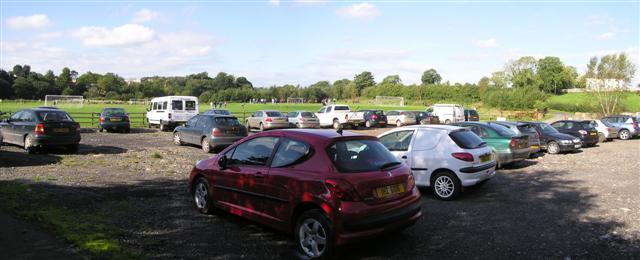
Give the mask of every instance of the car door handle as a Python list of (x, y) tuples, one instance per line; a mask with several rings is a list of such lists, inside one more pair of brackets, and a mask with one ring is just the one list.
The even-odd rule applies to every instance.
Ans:
[(407, 157), (408, 156), (405, 155), (401, 156), (401, 159), (407, 159)]

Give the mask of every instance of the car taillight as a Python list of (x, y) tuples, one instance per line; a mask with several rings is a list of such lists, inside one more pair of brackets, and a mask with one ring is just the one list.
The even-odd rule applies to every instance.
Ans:
[(579, 130), (578, 132), (582, 135), (587, 135), (588, 134), (587, 131), (583, 130)]
[(168, 113), (168, 119), (171, 119), (172, 118), (172, 114), (170, 113)]
[(516, 144), (516, 140), (512, 138), (511, 137), (509, 144), (509, 148), (515, 148), (517, 143)]
[(211, 134), (213, 137), (217, 137), (222, 135), (222, 132), (217, 128), (213, 128), (211, 132)]
[(638, 128), (638, 122), (636, 121), (637, 122), (633, 122), (633, 126), (634, 128)]
[(405, 115), (405, 112), (400, 112), (400, 115)]
[(455, 158), (460, 160), (469, 162), (473, 162), (473, 155), (469, 153), (452, 153), (451, 155)]
[(415, 181), (413, 175), (414, 174), (409, 174), (407, 181), (407, 186), (408, 186), (407, 190), (409, 190), (413, 189), (415, 185)]
[(273, 121), (272, 118), (267, 118), (266, 117), (265, 122), (272, 122)]
[(375, 120), (379, 117), (378, 116), (374, 114), (374, 115), (371, 116), (372, 119)]
[(336, 199), (343, 201), (361, 201), (360, 197), (356, 194), (355, 190), (352, 185), (348, 182), (344, 180), (336, 179), (325, 179), (325, 184), (330, 193), (330, 195)]
[(300, 122), (304, 122), (304, 118), (300, 117), (298, 121)]
[(105, 119), (104, 117), (100, 117), (99, 119), (100, 123), (104, 123)]
[(45, 130), (44, 129), (44, 124), (38, 123), (40, 124), (36, 124), (34, 131), (35, 136), (36, 135), (40, 134), (44, 134)]

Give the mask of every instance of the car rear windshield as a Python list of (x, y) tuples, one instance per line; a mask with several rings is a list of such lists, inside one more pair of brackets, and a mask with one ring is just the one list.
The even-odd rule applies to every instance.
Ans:
[(580, 122), (580, 126), (584, 129), (598, 128), (597, 127), (597, 123), (594, 121), (582, 121), (584, 122)]
[(268, 111), (266, 112), (267, 116), (272, 117), (282, 117), (285, 116), (280, 113), (281, 112), (274, 111)]
[(460, 130), (449, 133), (449, 137), (461, 148), (466, 149), (473, 149), (483, 147), (487, 145), (482, 139), (472, 132), (468, 130)]
[(336, 106), (335, 105), (334, 110), (350, 110), (348, 106)]
[(375, 171), (400, 164), (393, 154), (387, 150), (378, 140), (370, 140), (354, 140), (338, 141), (332, 144), (326, 151), (329, 157), (338, 171), (345, 173), (351, 173)]
[(182, 100), (173, 100), (172, 103), (172, 110), (183, 110), (183, 104)]
[(37, 111), (36, 113), (38, 117), (41, 121), (52, 121), (56, 122), (61, 121), (69, 122), (73, 121), (71, 117), (65, 112), (61, 111), (55, 111), (51, 110), (53, 111)]
[(304, 118), (316, 118), (315, 114), (310, 112), (302, 112), (301, 115)]
[(114, 108), (110, 109), (105, 109), (103, 113), (103, 115), (107, 116), (118, 115), (125, 115), (126, 113), (124, 109), (118, 108)]
[(237, 118), (233, 117), (216, 117), (215, 120), (216, 125), (225, 126), (236, 126), (240, 125), (240, 124)]
[(192, 111), (192, 110), (196, 110), (196, 101), (185, 101), (185, 110)]
[(518, 125), (517, 127), (520, 132), (525, 133), (536, 133), (535, 127), (531, 126), (533, 125), (526, 124), (524, 125)]
[(497, 124), (490, 124), (490, 126), (492, 129), (498, 133), (498, 135), (505, 137), (509, 137), (516, 136), (517, 134), (517, 133), (510, 129), (504, 126)]
[(478, 114), (476, 110), (467, 110), (468, 115), (474, 116), (478, 116)]
[(414, 113), (410, 111), (407, 111), (403, 112), (405, 116), (411, 117), (415, 117), (415, 113)]

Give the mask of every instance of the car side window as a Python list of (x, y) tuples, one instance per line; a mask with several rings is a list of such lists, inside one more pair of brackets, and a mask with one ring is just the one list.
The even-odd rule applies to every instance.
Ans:
[(565, 123), (563, 122), (558, 122), (551, 124), (551, 126), (557, 129), (562, 129), (564, 127)]
[(229, 165), (255, 165), (262, 166), (266, 165), (279, 139), (278, 137), (259, 137), (254, 139), (247, 141), (237, 146), (233, 154), (229, 160)]
[(309, 145), (303, 142), (291, 139), (287, 139), (280, 144), (278, 149), (271, 164), (271, 167), (283, 167), (292, 165), (297, 163), (301, 161), (309, 155), (311, 151)]
[(488, 130), (483, 127), (477, 127), (478, 129), (479, 134), (478, 135), (483, 138), (489, 137), (490, 136)]
[(324, 113), (326, 108), (324, 107), (323, 107), (316, 113)]
[(261, 111), (257, 111), (254, 115), (254, 117), (262, 117), (263, 113)]
[(574, 127), (574, 123), (572, 122), (567, 122), (564, 127), (566, 129), (573, 129)]
[(10, 120), (14, 122), (19, 122), (21, 121), (21, 117), (24, 112), (23, 111), (19, 111), (11, 115)]
[(25, 111), (23, 111), (20, 117), (20, 120), (23, 122), (31, 122), (35, 121), (33, 116), (31, 112)]
[(326, 110), (327, 114), (328, 113), (332, 111), (332, 107), (327, 107)]
[(206, 127), (207, 125), (210, 121), (210, 117), (201, 116), (203, 117), (199, 117), (198, 121), (196, 122), (195, 127), (198, 128)]
[(379, 138), (380, 142), (390, 151), (408, 151), (414, 132), (413, 130), (408, 130), (406, 131), (399, 131), (388, 134)]
[(196, 123), (198, 122), (198, 118), (200, 117), (196, 116), (190, 119), (186, 122), (185, 126), (190, 127), (195, 127)]

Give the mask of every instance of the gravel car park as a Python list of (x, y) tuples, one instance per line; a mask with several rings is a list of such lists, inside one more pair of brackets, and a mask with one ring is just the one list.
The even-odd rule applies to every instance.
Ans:
[[(602, 143), (596, 148), (567, 154), (546, 155), (498, 170), (493, 178), (481, 186), (469, 188), (454, 203), (436, 200), (428, 189), (422, 189), (421, 205), (424, 216), (414, 227), (403, 232), (347, 246), (341, 252), (343, 259), (420, 259), (431, 258), (484, 259), (521, 258), (585, 259), (632, 259), (640, 256), (640, 202), (637, 192), (640, 181), (637, 174), (639, 164), (637, 155), (640, 139)], [(70, 154), (53, 150), (49, 153), (27, 155), (20, 147), (2, 146), (0, 154), (0, 199), (16, 186), (28, 185), (23, 195), (38, 194), (53, 206), (91, 213), (118, 231), (117, 241), (123, 247), (130, 248), (148, 258), (293, 259), (295, 246), (289, 236), (230, 214), (200, 215), (193, 206), (192, 198), (187, 192), (188, 175), (196, 161), (214, 156), (192, 147), (174, 146), (171, 141), (172, 133), (133, 129), (131, 134), (83, 133), (78, 153)], [(386, 129), (375, 129), (358, 132), (373, 135), (381, 134)], [(0, 244), (0, 251), (12, 250)]]

